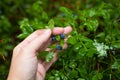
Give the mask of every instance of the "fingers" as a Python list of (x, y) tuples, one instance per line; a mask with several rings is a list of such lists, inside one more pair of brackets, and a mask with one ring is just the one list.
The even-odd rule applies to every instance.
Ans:
[[(65, 28), (56, 27), (52, 30), (52, 34), (55, 35), (65, 34), (69, 34), (72, 30), (73, 29), (69, 26)], [(52, 45), (52, 39), (50, 42), (50, 39), (48, 43), (50, 44), (46, 45), (45, 43), (46, 47), (44, 48), (46, 51), (47, 45), (48, 47), (51, 43)], [(67, 44), (66, 43), (63, 47), (63, 49), (66, 49), (67, 48)], [(66, 40), (65, 39), (65, 41), (66, 41)]]
[[(63, 33), (64, 33), (64, 28), (56, 27), (52, 30), (52, 35), (59, 35)], [(53, 43), (51, 38), (50, 40), (47, 40), (49, 41), (45, 44), (44, 45), (41, 50), (46, 50), (47, 47)]]
[(64, 33), (64, 28), (57, 27), (52, 30), (53, 35), (58, 35)]
[(40, 47), (44, 47), (41, 45), (45, 44), (46, 44), (46, 43), (49, 39), (51, 35), (51, 31), (52, 30), (48, 29), (46, 30), (42, 33), (42, 34), (38, 36), (32, 41), (27, 45), (27, 49), (31, 51), (32, 52), (33, 50), (33, 53), (38, 51), (40, 48)]
[[(57, 56), (59, 52), (59, 50), (55, 50), (54, 52), (53, 59), (49, 62), (45, 62), (45, 61), (42, 63), (44, 66), (46, 70), (47, 71), (51, 66), (55, 61), (56, 63), (56, 61), (58, 58), (58, 56)], [(72, 30), (73, 29), (69, 26), (63, 29), (60, 29), (61, 32), (56, 32), (59, 31), (59, 28), (57, 28), (53, 29), (54, 34), (57, 35), (64, 33), (65, 34), (69, 34)], [(66, 49), (67, 47), (67, 39), (63, 40), (65, 41), (65, 43), (63, 47), (63, 49)], [(46, 51), (53, 51), (49, 48), (47, 48)]]
[[(69, 35), (72, 30), (71, 26), (66, 26), (68, 27), (64, 28), (57, 27), (52, 30), (53, 34), (52, 32), (53, 35), (58, 35), (63, 34), (63, 33), (68, 35), (68, 33)], [(63, 49), (66, 49), (67, 47), (67, 37), (64, 41), (64, 44)], [(49, 45), (47, 45), (48, 47), (51, 43), (52, 45), (52, 41), (53, 40), (49, 41)], [(52, 49), (49, 50), (52, 51)], [(46, 48), (48, 49), (47, 46)], [(46, 50), (45, 47), (44, 49)]]
[(45, 29), (41, 30), (38, 30), (34, 32), (31, 34), (18, 45), (18, 47), (22, 47), (23, 46), (24, 47), (34, 40), (35, 38), (42, 34), (45, 30)]
[(57, 27), (52, 30), (53, 35), (58, 35), (64, 33), (65, 34), (69, 34), (72, 30), (73, 29), (69, 26), (65, 27), (67, 28), (63, 28)]
[[(41, 30), (38, 30), (34, 32), (30, 35), (17, 46), (24, 46), (30, 43), (31, 42), (45, 31), (45, 29)], [(54, 35), (58, 35), (64, 33), (65, 34), (69, 34), (72, 30), (73, 29), (69, 26), (70, 27), (63, 28), (57, 27), (52, 30), (52, 34)]]
[(68, 27), (64, 28), (64, 34), (68, 34), (72, 32), (72, 28), (70, 26), (66, 26)]

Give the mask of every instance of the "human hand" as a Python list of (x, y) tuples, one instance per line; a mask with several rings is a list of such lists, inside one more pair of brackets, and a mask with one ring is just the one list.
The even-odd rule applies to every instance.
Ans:
[[(51, 38), (50, 38), (52, 34), (54, 35), (58, 35), (63, 33), (65, 34), (69, 34), (72, 30), (72, 28), (70, 27), (62, 28), (56, 27), (58, 28), (54, 28), (52, 31), (49, 29), (38, 30), (34, 32), (19, 44), (14, 48), (13, 53), (10, 69), (9, 75), (8, 76), (8, 80), (44, 80), (46, 72), (50, 67), (57, 59), (57, 55), (58, 51), (57, 50), (55, 51), (53, 59), (49, 62), (45, 62), (44, 60), (38, 60), (37, 55), (40, 52), (46, 50), (48, 46), (52, 43)], [(63, 47), (65, 48), (67, 46), (66, 43), (65, 43)]]

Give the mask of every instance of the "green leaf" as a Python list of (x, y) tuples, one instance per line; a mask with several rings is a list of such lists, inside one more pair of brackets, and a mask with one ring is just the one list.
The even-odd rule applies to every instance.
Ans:
[(96, 29), (97, 29), (99, 24), (98, 21), (99, 20), (93, 19), (94, 20), (90, 19), (91, 20), (88, 20), (83, 24), (88, 27), (86, 28), (90, 31), (96, 31)]
[(119, 61), (115, 61), (112, 65), (111, 68), (114, 69), (120, 70), (120, 62)]
[(37, 55), (38, 59), (39, 59), (46, 56), (49, 52), (47, 51), (43, 51), (41, 52)]
[(87, 55), (89, 57), (93, 57), (94, 54), (97, 54), (97, 52), (96, 48), (90, 48), (89, 50), (88, 48)]
[(105, 33), (103, 32), (100, 33), (95, 36), (98, 37), (102, 37), (100, 38), (104, 37), (103, 38), (105, 37)]
[(78, 59), (82, 59), (85, 55), (87, 51), (83, 48), (81, 48), (81, 50), (80, 48), (76, 57)]
[(30, 34), (25, 32), (23, 33), (18, 35), (17, 38), (23, 39), (27, 37), (27, 36)]
[(77, 78), (78, 76), (78, 71), (74, 70), (72, 71), (71, 71), (69, 76), (72, 78)]
[(77, 41), (76, 38), (75, 38), (71, 36), (72, 37), (68, 38), (67, 42), (70, 44), (74, 45)]
[(61, 80), (59, 76), (58, 78), (56, 75), (55, 80)]
[(81, 66), (82, 67), (78, 69), (82, 78), (83, 76), (84, 78), (88, 76), (85, 75), (88, 75), (86, 68), (83, 66), (85, 65)]
[(53, 58), (54, 54), (54, 52), (49, 52), (46, 56), (45, 58), (46, 62), (50, 62)]
[(64, 46), (64, 40), (60, 40), (60, 45), (63, 46)]
[(56, 80), (54, 78), (56, 77), (52, 76), (49, 76), (49, 80)]
[(60, 9), (59, 10), (65, 13), (69, 13), (69, 10), (65, 7), (60, 7)]
[(59, 35), (57, 35), (56, 38), (57, 41), (60, 41), (61, 39)]
[(115, 41), (112, 42), (112, 46), (118, 48), (120, 48), (120, 40), (116, 40), (118, 41), (113, 42)]
[(96, 15), (96, 13), (95, 9), (90, 9), (89, 12), (89, 17), (92, 17)]
[(42, 18), (48, 20), (48, 16), (46, 12), (43, 11), (42, 14)]
[(49, 28), (52, 29), (54, 28), (54, 20), (52, 19), (50, 19), (48, 23)]
[(79, 42), (75, 44), (74, 47), (74, 51), (77, 52), (78, 52), (81, 47), (82, 49), (82, 44), (83, 43)]
[(80, 78), (76, 79), (79, 80), (84, 80), (86, 79)]
[(41, 6), (42, 2), (40, 1), (36, 1), (33, 5), (32, 7), (34, 11), (39, 12), (37, 11), (42, 12), (43, 10)]
[(102, 74), (103, 73), (95, 72), (95, 74), (92, 78), (92, 80), (102, 80), (103, 77)]
[(71, 68), (75, 68), (77, 65), (73, 60), (71, 63), (70, 61), (69, 67)]
[(89, 43), (94, 42), (92, 40), (87, 37), (80, 35), (79, 37), (80, 41), (85, 42), (91, 42)]
[(29, 24), (29, 20), (27, 18), (23, 19), (20, 23), (20, 27), (22, 31), (22, 32), (26, 33), (30, 33), (29, 34), (33, 32), (33, 26)]
[(48, 47), (54, 49), (56, 48), (56, 44), (53, 44)]

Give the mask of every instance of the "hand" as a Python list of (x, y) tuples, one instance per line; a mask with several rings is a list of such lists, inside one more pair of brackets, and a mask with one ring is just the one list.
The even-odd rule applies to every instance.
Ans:
[[(10, 69), (9, 75), (8, 76), (8, 80), (44, 80), (46, 72), (50, 67), (57, 59), (57, 55), (58, 51), (55, 51), (54, 56), (54, 57), (50, 62), (46, 62), (43, 60), (38, 60), (37, 58), (37, 54), (42, 51), (46, 50), (48, 46), (52, 43), (51, 38), (50, 38), (52, 34), (57, 35), (64, 33), (65, 34), (69, 34), (72, 30), (72, 28), (70, 27), (62, 28), (56, 27), (58, 28), (54, 28), (52, 31), (49, 29), (38, 30), (34, 32), (19, 44), (14, 48), (13, 53)], [(64, 49), (66, 46), (66, 42), (64, 45)]]

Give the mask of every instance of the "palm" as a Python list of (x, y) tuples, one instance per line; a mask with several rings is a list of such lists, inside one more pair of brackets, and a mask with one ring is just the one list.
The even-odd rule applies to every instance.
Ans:
[(40, 60), (38, 62), (37, 72), (37, 76), (36, 80), (44, 80), (44, 78), (46, 74), (46, 72), (50, 67), (57, 59), (57, 55), (58, 51), (55, 51), (54, 56), (54, 58), (49, 62), (44, 61)]
[(43, 64), (39, 63), (38, 64), (37, 73), (36, 80), (43, 80), (44, 79), (46, 70)]

